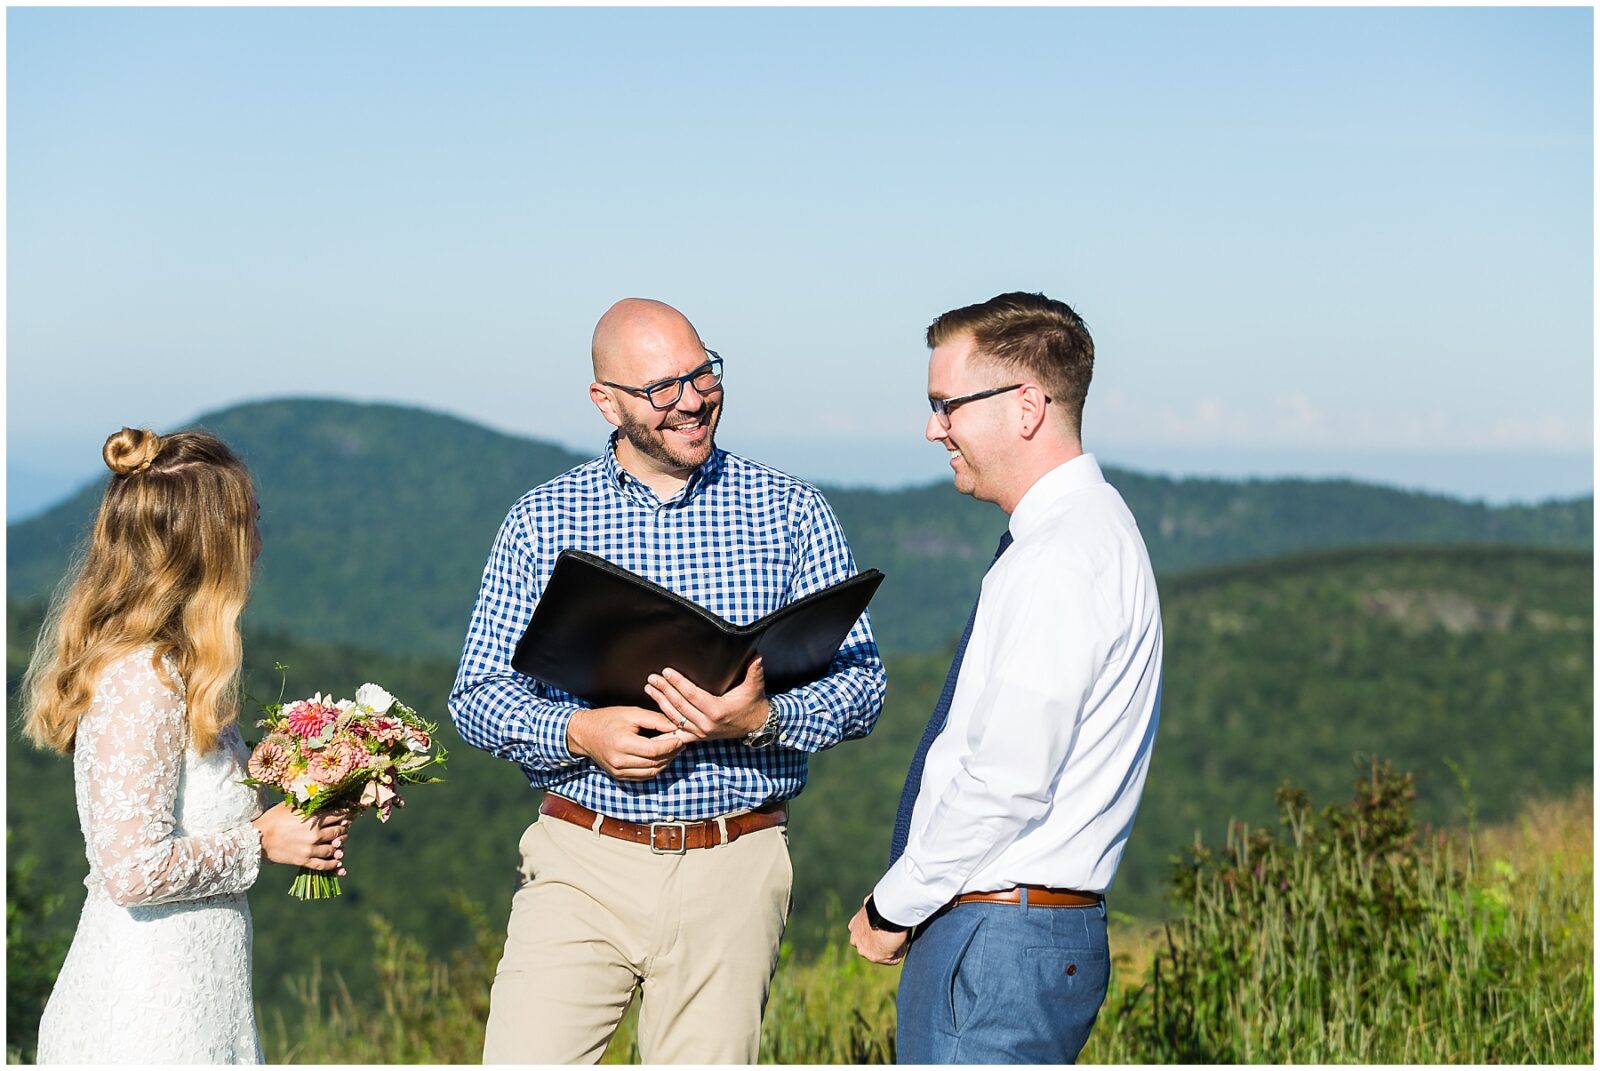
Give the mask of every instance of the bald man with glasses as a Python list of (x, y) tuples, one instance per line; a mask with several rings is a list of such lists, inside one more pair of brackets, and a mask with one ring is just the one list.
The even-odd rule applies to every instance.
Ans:
[(740, 625), (857, 573), (836, 516), (815, 487), (714, 445), (724, 399), (723, 362), (679, 311), (654, 300), (627, 299), (610, 308), (594, 330), (590, 399), (614, 430), (602, 455), (532, 490), (512, 507), (490, 552), (449, 706), (465, 741), (518, 764), (532, 787), (545, 790), (539, 818), (525, 831), (505, 950), (492, 990), (484, 1050), (485, 1063), (597, 1063), (637, 989), (642, 993), (638, 1038), (647, 1063), (753, 1063), (792, 890), (785, 805), (805, 784), (808, 755), (871, 732), (882, 707), (886, 677), (864, 612), (821, 680), (768, 695), (760, 660), (724, 695), (709, 694), (666, 665), (645, 687), (658, 708), (595, 707), (512, 669), (511, 656), (563, 549), (586, 550), (651, 580)]

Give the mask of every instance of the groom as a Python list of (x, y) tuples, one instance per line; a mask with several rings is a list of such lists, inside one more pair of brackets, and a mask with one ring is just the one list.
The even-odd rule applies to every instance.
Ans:
[(1144, 542), (1123, 500), (1081, 445), (1082, 410), (1093, 367), (1093, 344), (1084, 323), (1069, 306), (1039, 294), (1011, 293), (941, 315), (929, 328), (928, 439), (947, 448), (957, 491), (998, 505), (1010, 518), (906, 782), (887, 871), (849, 925), (854, 947), (874, 963), (905, 962), (899, 982), (897, 1048), (901, 1063), (1070, 1063), (1082, 1049), (1106, 992), (1109, 968), (1104, 898), (1131, 830), (1150, 759), (1159, 710), (1163, 634), (1156, 589)]
[(595, 707), (511, 669), (511, 657), (562, 549), (596, 553), (742, 625), (856, 573), (842, 530), (820, 493), (797, 479), (716, 448), (713, 440), (723, 405), (722, 362), (679, 311), (659, 302), (628, 298), (612, 307), (595, 327), (590, 398), (615, 431), (601, 456), (530, 491), (511, 508), (490, 553), (449, 707), (465, 741), (518, 764), (533, 787), (547, 789), (538, 820), (521, 838), (521, 881), (513, 899), (505, 952), (492, 989), (484, 1052), (485, 1063), (594, 1063), (602, 1056), (637, 987), (643, 985), (638, 1044), (646, 1063), (754, 1063), (761, 1018), (789, 906), (791, 883), (784, 804), (805, 784), (808, 754), (869, 733), (880, 713), (886, 681), (866, 614), (857, 621), (822, 680), (769, 696), (759, 660), (725, 695), (708, 694), (668, 666), (650, 677), (646, 690), (659, 708)]

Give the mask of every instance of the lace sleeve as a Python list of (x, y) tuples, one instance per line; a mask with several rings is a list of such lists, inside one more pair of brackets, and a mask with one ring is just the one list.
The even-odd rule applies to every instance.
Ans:
[(261, 861), (260, 833), (249, 822), (218, 832), (192, 836), (177, 836), (175, 807), (187, 738), (186, 711), (182, 697), (161, 680), (144, 654), (123, 660), (101, 683), (90, 712), (83, 718), (76, 746), (81, 776), (86, 778), (88, 811), (85, 834), (93, 862), (112, 901), (123, 906), (164, 903), (245, 891), (256, 881)]

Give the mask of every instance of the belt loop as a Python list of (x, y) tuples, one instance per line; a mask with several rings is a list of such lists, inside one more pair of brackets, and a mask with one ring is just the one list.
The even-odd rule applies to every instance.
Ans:
[(1020, 905), (1023, 909), (1025, 913), (1030, 909), (1029, 895), (1030, 890), (1027, 885), (1018, 885), (1020, 896)]
[(715, 820), (720, 830), (720, 838), (719, 845), (724, 845), (728, 843), (730, 839), (727, 823), (727, 819), (725, 815), (718, 815)]
[(605, 814), (596, 812), (593, 822), (590, 827), (591, 831), (597, 837), (601, 836), (600, 829), (605, 820)]

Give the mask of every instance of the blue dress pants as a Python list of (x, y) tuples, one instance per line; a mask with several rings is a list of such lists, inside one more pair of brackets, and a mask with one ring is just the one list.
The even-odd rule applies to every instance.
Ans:
[(1024, 904), (966, 903), (949, 908), (923, 925), (905, 958), (898, 990), (897, 1060), (903, 1064), (1064, 1064), (1074, 1062), (1088, 1037), (1107, 991), (1110, 967), (1104, 907), (1031, 907)]

